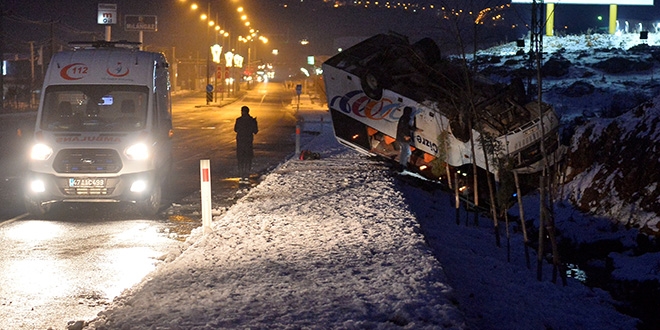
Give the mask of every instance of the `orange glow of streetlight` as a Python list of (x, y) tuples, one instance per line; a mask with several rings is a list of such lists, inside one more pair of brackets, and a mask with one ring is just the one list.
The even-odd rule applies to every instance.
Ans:
[(240, 13), (244, 11), (244, 8), (242, 7), (238, 7), (237, 10), (239, 13)]
[(191, 10), (196, 10), (198, 9), (198, 5), (196, 3), (192, 3), (194, 4), (191, 4)]
[(245, 26), (248, 27), (250, 26), (250, 22), (248, 21), (249, 22), (245, 22)]
[(200, 17), (201, 20), (207, 20), (207, 18), (208, 18), (206, 14), (201, 14)]
[(241, 20), (245, 21), (247, 19), (247, 15), (242, 15), (241, 18)]

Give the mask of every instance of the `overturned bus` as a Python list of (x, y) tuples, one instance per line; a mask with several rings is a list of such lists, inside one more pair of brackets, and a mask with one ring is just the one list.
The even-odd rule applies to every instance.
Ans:
[(559, 144), (559, 118), (549, 105), (537, 102), (527, 102), (522, 81), (505, 86), (493, 83), (471, 72), (466, 65), (442, 58), (439, 49), (433, 40), (426, 38), (411, 44), (405, 36), (390, 33), (376, 35), (328, 59), (323, 65), (323, 78), (335, 134), (339, 142), (365, 154), (399, 160), (399, 147), (395, 140), (398, 120), (402, 116), (404, 107), (412, 107), (417, 129), (411, 144), (412, 154), (407, 167), (429, 179), (442, 181), (475, 162), (481, 172), (487, 170), (496, 176), (501, 167), (494, 165), (496, 159), (506, 159), (508, 167), (519, 173), (536, 173), (559, 158), (562, 150)]

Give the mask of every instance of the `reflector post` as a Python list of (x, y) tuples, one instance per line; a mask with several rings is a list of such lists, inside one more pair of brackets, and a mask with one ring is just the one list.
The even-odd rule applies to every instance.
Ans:
[(200, 170), (201, 192), (201, 204), (202, 224), (204, 232), (206, 233), (211, 231), (211, 191), (210, 164), (210, 160), (204, 159), (200, 161)]

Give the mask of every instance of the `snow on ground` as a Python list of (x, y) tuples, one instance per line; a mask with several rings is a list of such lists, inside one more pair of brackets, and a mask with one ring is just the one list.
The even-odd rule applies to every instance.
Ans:
[[(226, 212), (216, 211), (210, 234), (196, 228), (187, 241), (188, 248), (180, 254), (176, 250), (139, 284), (121, 295), (86, 328), (93, 329), (220, 329), (224, 328), (285, 329), (633, 329), (637, 320), (618, 312), (608, 294), (598, 289), (590, 289), (570, 277), (567, 286), (551, 282), (551, 267), (545, 264), (543, 280), (537, 281), (535, 267), (526, 268), (521, 234), (511, 231), (510, 241), (511, 261), (507, 261), (506, 232), (502, 229), (502, 247), (496, 247), (491, 220), (480, 217), (478, 226), (473, 225), (473, 214), (462, 209), (457, 226), (451, 195), (424, 185), (418, 186), (407, 176), (395, 176), (384, 164), (338, 145), (326, 120), (320, 134), (303, 147), (321, 154), (321, 160), (289, 160), (276, 168)], [(537, 209), (532, 196), (527, 200), (531, 219)], [(318, 112), (308, 112), (311, 117), (318, 118)]]
[[(640, 39), (640, 34), (636, 33), (624, 33), (618, 32), (612, 35), (606, 34), (585, 34), (557, 36), (543, 36), (543, 51), (551, 54), (563, 48), (568, 52), (611, 48), (628, 49), (640, 44), (647, 44), (651, 46), (656, 46), (660, 45), (660, 33), (648, 33), (648, 39)], [(489, 53), (499, 54), (504, 56), (516, 54), (519, 48), (515, 42), (511, 42), (487, 49), (479, 52), (480, 54)], [(529, 37), (526, 38), (526, 51), (529, 47)]]
[[(593, 68), (595, 64), (613, 57), (623, 57), (633, 61), (640, 60), (649, 60), (650, 55), (646, 53), (639, 54), (623, 51), (642, 45), (656, 47), (660, 46), (660, 33), (648, 33), (648, 39), (640, 39), (638, 33), (618, 33), (614, 35), (602, 34), (590, 34), (559, 36), (543, 36), (543, 49), (545, 61), (557, 54), (571, 62), (572, 66), (567, 75), (559, 77), (545, 77), (543, 81), (543, 101), (552, 104), (556, 111), (562, 118), (562, 122), (567, 122), (578, 116), (592, 117), (611, 108), (614, 101), (624, 106), (636, 106), (637, 95), (653, 90), (657, 90), (657, 80), (659, 75), (655, 74), (653, 69), (641, 72), (630, 70), (615, 74), (604, 73), (600, 70)], [(521, 48), (517, 47), (515, 43), (508, 43), (479, 51), (478, 56), (501, 56), (503, 62), (509, 60), (520, 61), (512, 65), (504, 63), (494, 65), (508, 67), (509, 72), (516, 68), (527, 67), (528, 56), (515, 55)], [(575, 82), (586, 83), (595, 87), (595, 91), (586, 97), (574, 97), (565, 95), (568, 87)], [(501, 77), (491, 76), (494, 81), (507, 82), (510, 76)], [(529, 38), (526, 38), (526, 47), (522, 49), (525, 53), (530, 51)]]

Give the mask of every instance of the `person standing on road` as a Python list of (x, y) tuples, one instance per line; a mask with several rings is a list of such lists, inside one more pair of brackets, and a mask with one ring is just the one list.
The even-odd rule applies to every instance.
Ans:
[(242, 106), (241, 111), (241, 116), (236, 119), (234, 130), (236, 133), (236, 143), (237, 147), (236, 151), (240, 181), (247, 181), (251, 167), (253, 156), (253, 136), (258, 133), (258, 127), (256, 118), (249, 116), (249, 109), (247, 106)]

